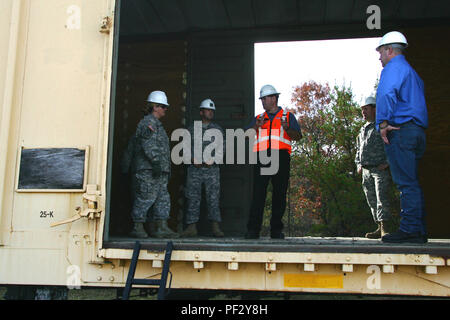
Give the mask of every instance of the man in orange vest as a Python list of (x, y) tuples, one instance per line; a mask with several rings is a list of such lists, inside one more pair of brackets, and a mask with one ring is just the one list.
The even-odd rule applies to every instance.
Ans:
[[(263, 114), (257, 116), (247, 128), (253, 128), (256, 132), (256, 139), (254, 144), (253, 151), (257, 153), (257, 162), (254, 169), (253, 197), (247, 227), (247, 233), (245, 237), (248, 239), (258, 239), (260, 234), (268, 184), (271, 180), (273, 188), (272, 199), (271, 232), (270, 236), (274, 239), (284, 239), (282, 218), (286, 207), (286, 196), (290, 172), (290, 156), (292, 149), (291, 140), (300, 140), (302, 136), (300, 127), (294, 115), (278, 106), (278, 100), (279, 94), (272, 85), (264, 85), (260, 91), (260, 99), (265, 110)], [(261, 162), (262, 157), (261, 153), (265, 153), (269, 156), (278, 154), (279, 166), (276, 173), (268, 175), (263, 173), (261, 169), (266, 165)]]

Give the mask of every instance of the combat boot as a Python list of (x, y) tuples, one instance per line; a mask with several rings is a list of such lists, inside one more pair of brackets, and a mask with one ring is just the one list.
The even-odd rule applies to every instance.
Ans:
[(387, 233), (386, 230), (386, 225), (382, 222), (384, 221), (380, 221), (379, 223), (378, 221), (378, 227), (376, 230), (372, 232), (366, 233), (365, 237), (371, 239), (378, 239), (385, 235)]
[(372, 232), (366, 233), (365, 237), (369, 239), (376, 239), (381, 238), (381, 223), (376, 223), (378, 224), (378, 228), (374, 231)]
[(156, 220), (156, 230), (154, 234), (154, 237), (157, 238), (177, 238), (179, 237), (178, 233), (175, 232), (170, 229), (167, 224), (167, 220)]
[(212, 222), (211, 223), (212, 233), (214, 237), (224, 237), (224, 233), (220, 230), (219, 223), (214, 221)]
[(153, 235), (155, 234), (156, 230), (156, 226), (154, 221), (152, 220), (147, 222), (146, 222), (145, 226), (145, 230), (146, 230), (149, 237), (154, 237)]
[(134, 223), (134, 225), (132, 231), (130, 232), (130, 236), (134, 238), (147, 238), (148, 236), (144, 228), (144, 223)]
[(183, 237), (197, 237), (198, 233), (197, 230), (196, 223), (191, 223), (193, 224), (189, 224), (186, 229), (185, 229), (181, 235)]

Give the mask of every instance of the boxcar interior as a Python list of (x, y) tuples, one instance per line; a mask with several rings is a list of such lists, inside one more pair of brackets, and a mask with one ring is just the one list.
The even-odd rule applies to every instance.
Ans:
[[(410, 29), (411, 40), (420, 42), (422, 49), (412, 48), (410, 54), (432, 91), (428, 97), (431, 127), (428, 131), (428, 152), (423, 161), (422, 179), (428, 206), (429, 233), (431, 237), (449, 238), (450, 215), (442, 215), (442, 209), (450, 206), (449, 199), (442, 190), (436, 190), (436, 185), (449, 186), (450, 177), (446, 161), (450, 157), (448, 121), (448, 113), (440, 107), (449, 103), (442, 88), (448, 87), (449, 71), (447, 59), (450, 52), (448, 42), (430, 42), (427, 32), (449, 30), (449, 13), (447, 1), (371, 1), (381, 7), (381, 30), (369, 30), (366, 25), (368, 1), (253, 0), (238, 1), (206, 0), (199, 1), (181, 0), (121, 0), (116, 10), (116, 48), (114, 56), (113, 82), (108, 163), (109, 167), (105, 239), (104, 247), (131, 247), (134, 240), (126, 235), (131, 229), (131, 199), (128, 178), (120, 173), (119, 164), (121, 155), (142, 114), (143, 102), (151, 90), (165, 90), (171, 107), (162, 122), (169, 136), (175, 129), (186, 127), (191, 121), (199, 119), (197, 105), (206, 97), (213, 97), (217, 105), (216, 120), (224, 128), (243, 128), (254, 115), (254, 83), (253, 50), (255, 42), (352, 38), (380, 36), (386, 32), (397, 29)], [(202, 202), (200, 225), (200, 237), (195, 239), (176, 239), (177, 243), (184, 248), (198, 248), (264, 250), (269, 243), (274, 250), (328, 250), (331, 245), (336, 250), (354, 250), (376, 252), (385, 248), (379, 241), (350, 238), (321, 239), (317, 238), (289, 238), (282, 241), (262, 237), (261, 241), (243, 240), (251, 196), (252, 174), (250, 165), (223, 165), (221, 169), (221, 193), (222, 229), (227, 236), (221, 240), (208, 236), (205, 207)], [(173, 164), (169, 187), (172, 203), (169, 225), (180, 233), (183, 227), (185, 167)], [(448, 246), (447, 241), (435, 241), (420, 250), (405, 245), (395, 250), (422, 251), (432, 250), (439, 251), (442, 246)], [(149, 238), (144, 241), (144, 249), (163, 248), (165, 240)], [(427, 60), (423, 48), (434, 46), (433, 59)], [(435, 79), (436, 70), (440, 70), (440, 82), (448, 85), (440, 87)], [(448, 68), (438, 68), (445, 62)]]

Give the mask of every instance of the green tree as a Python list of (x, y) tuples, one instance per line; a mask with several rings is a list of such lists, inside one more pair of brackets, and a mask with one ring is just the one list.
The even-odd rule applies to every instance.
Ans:
[(354, 97), (351, 89), (345, 86), (330, 88), (328, 84), (321, 84), (311, 81), (294, 88), (291, 101), (295, 105), (289, 110), (297, 116), (303, 135), (303, 140), (294, 143), (291, 171), (291, 217), (298, 228), (300, 234), (294, 235), (347, 236), (361, 236), (373, 222), (362, 190), (360, 177), (356, 175), (356, 168), (354, 163), (356, 138), (363, 121), (360, 115), (360, 109), (354, 101)]
[[(356, 150), (356, 138), (364, 121), (361, 115), (361, 109), (356, 102), (351, 88), (344, 85), (331, 88), (328, 83), (320, 84), (312, 80), (294, 88), (291, 101), (293, 105), (288, 109), (295, 114), (302, 130), (303, 138), (297, 142), (293, 142), (293, 151), (291, 155), (291, 169), (290, 186), (288, 192), (288, 208), (283, 220), (288, 236), (363, 236), (369, 230), (373, 230), (374, 224), (369, 207), (362, 189), (361, 177), (357, 172), (354, 161)], [(269, 186), (266, 203), (262, 234), (267, 236), (270, 227), (271, 201), (271, 186)], [(395, 205), (390, 208), (393, 216), (391, 229), (398, 221), (399, 206)], [(393, 188), (392, 193), (392, 203), (398, 204), (399, 193)]]

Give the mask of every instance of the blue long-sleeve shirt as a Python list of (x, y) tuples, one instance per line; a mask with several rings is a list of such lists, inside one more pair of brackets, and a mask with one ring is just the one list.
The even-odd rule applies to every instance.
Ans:
[(391, 125), (399, 125), (412, 120), (418, 125), (424, 128), (428, 128), (428, 117), (426, 104), (424, 94), (424, 85), (423, 81), (402, 55), (398, 55), (390, 60), (385, 66), (381, 74), (376, 97), (376, 126), (379, 131), (379, 124), (386, 120)]

